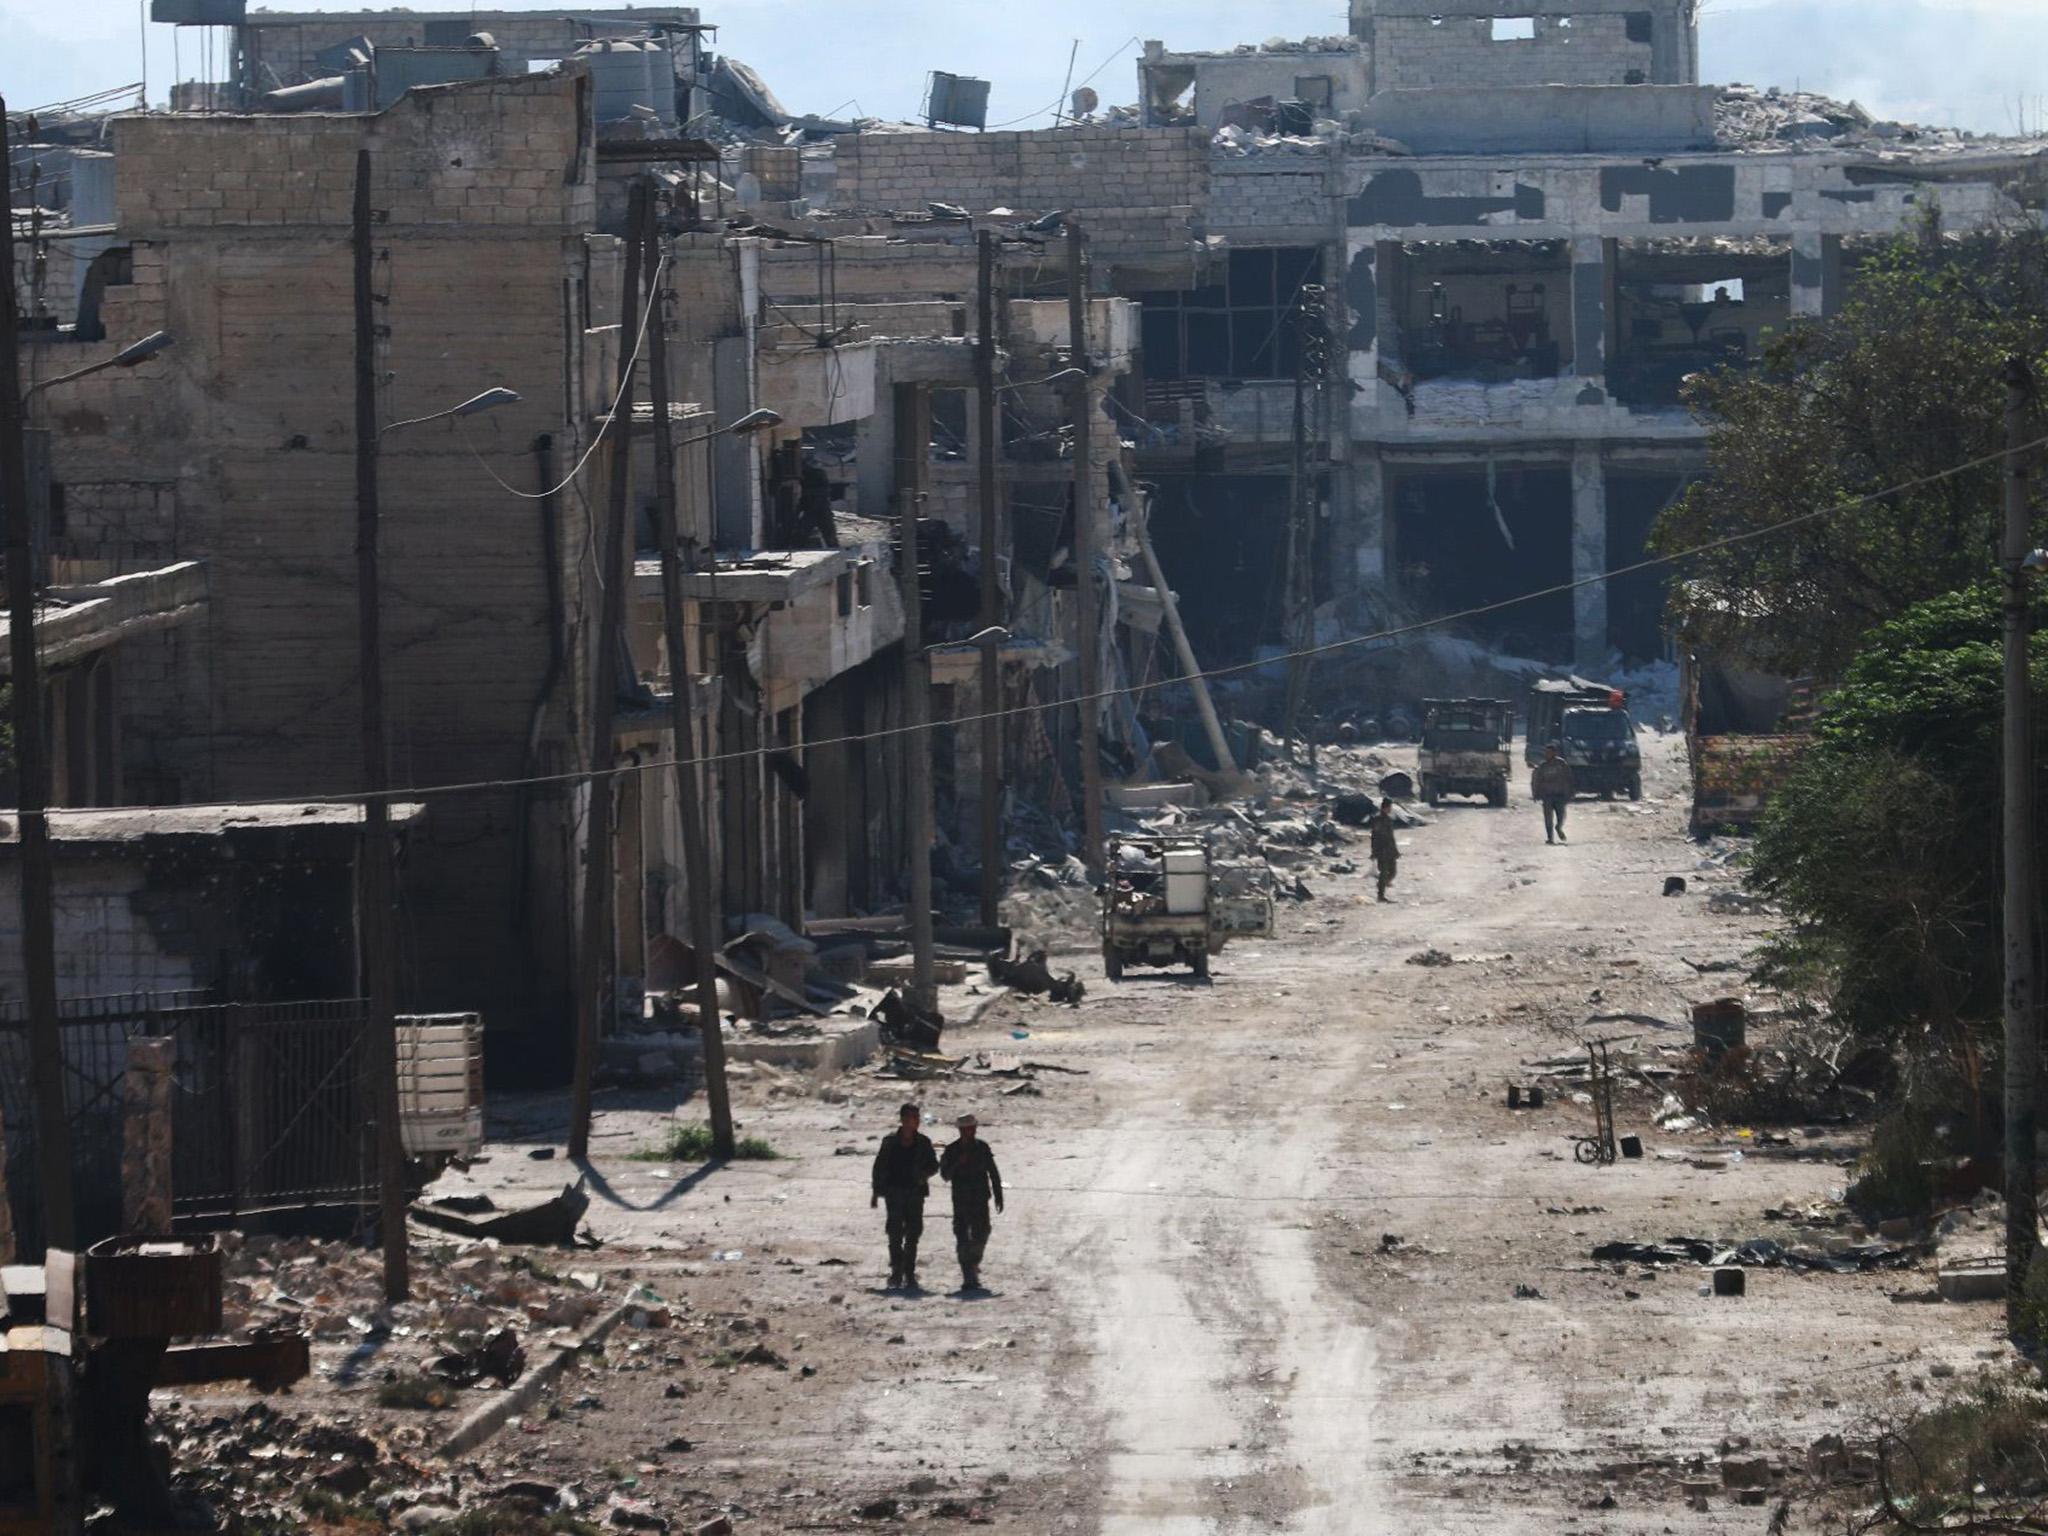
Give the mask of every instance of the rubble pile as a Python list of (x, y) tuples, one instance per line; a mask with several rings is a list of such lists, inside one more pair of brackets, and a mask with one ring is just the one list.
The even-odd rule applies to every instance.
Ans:
[(1849, 144), (1868, 144), (1874, 147), (1895, 143), (1924, 149), (1964, 143), (1974, 137), (1956, 129), (1922, 126), (1875, 118), (1854, 101), (1843, 102), (1815, 92), (1732, 84), (1723, 88), (1716, 105), (1716, 137), (1723, 146), (1753, 151), (1787, 151), (1809, 148), (1839, 149)]
[[(526, 1251), (481, 1243), (414, 1246), (413, 1300), (391, 1307), (381, 1301), (381, 1261), (376, 1253), (334, 1242), (227, 1234), (226, 1310), (233, 1325), (299, 1322), (325, 1344), (301, 1403), (284, 1412), (262, 1400), (241, 1404), (210, 1395), (160, 1397), (157, 1426), (170, 1443), (182, 1490), (229, 1514), (229, 1530), (358, 1529), (564, 1532), (587, 1522), (632, 1527), (631, 1500), (569, 1484), (522, 1480), (518, 1464), (532, 1443), (511, 1439), (493, 1456), (450, 1463), (439, 1450), (452, 1428), (499, 1389), (527, 1380), (530, 1368), (595, 1339), (615, 1318), (624, 1328), (601, 1347), (612, 1371), (651, 1370), (656, 1357), (678, 1364), (682, 1334), (705, 1333), (716, 1360), (733, 1351), (729, 1319), (691, 1316), (688, 1303), (668, 1300), (627, 1273), (559, 1272)], [(563, 1414), (566, 1405), (538, 1399), (524, 1411), (540, 1423)], [(649, 1339), (676, 1341), (659, 1357)]]

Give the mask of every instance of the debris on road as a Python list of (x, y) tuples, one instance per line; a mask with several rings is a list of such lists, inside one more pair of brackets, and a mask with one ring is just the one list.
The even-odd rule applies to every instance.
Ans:
[(1729, 1244), (1689, 1237), (1675, 1237), (1660, 1243), (1615, 1241), (1593, 1247), (1589, 1257), (1599, 1262), (1656, 1266), (1688, 1263), (1710, 1267), (1776, 1268), (1837, 1273), (1864, 1273), (1909, 1267), (1921, 1257), (1917, 1248), (1879, 1243), (1845, 1244), (1837, 1249), (1792, 1248), (1765, 1237)]
[(524, 1246), (568, 1246), (576, 1241), (577, 1230), (589, 1208), (590, 1200), (580, 1181), (548, 1199), (516, 1210), (502, 1211), (488, 1195), (457, 1195), (415, 1202), (409, 1213), (422, 1224), (462, 1236)]

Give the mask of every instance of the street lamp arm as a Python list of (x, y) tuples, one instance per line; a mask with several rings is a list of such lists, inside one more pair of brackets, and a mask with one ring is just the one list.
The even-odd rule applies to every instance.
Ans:
[(501, 387), (493, 387), (446, 409), (417, 417), (391, 422), (377, 430), (379, 438), (392, 432), (440, 420), (476, 414), (499, 406), (520, 402), (521, 397), (517, 392)]
[(159, 331), (146, 336), (109, 357), (46, 380), (35, 382), (21, 393), (23, 403), (41, 391), (112, 368), (133, 368), (175, 344), (175, 339), (167, 333)]
[(685, 439), (676, 445), (677, 448), (687, 448), (723, 435), (745, 435), (779, 426), (785, 420), (779, 412), (764, 407), (752, 411), (731, 422)]

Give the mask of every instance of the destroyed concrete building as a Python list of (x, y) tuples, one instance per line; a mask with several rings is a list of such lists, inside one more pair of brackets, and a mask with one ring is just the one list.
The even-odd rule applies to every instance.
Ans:
[[(1338, 339), (1310, 407), (1315, 515), (1315, 601), (1322, 630), (1477, 608), (1634, 564), (1653, 519), (1705, 465), (1705, 429), (1679, 403), (1686, 375), (1755, 359), (1766, 336), (1838, 306), (1862, 253), (1936, 205), (1952, 227), (2026, 216), (2014, 152), (1697, 80), (1697, 11), (1691, 3), (1358, 0), (1351, 37), (1188, 55), (1149, 45), (1139, 63), (1140, 126), (1091, 124), (1031, 133), (860, 135), (813, 152), (832, 209), (921, 213), (933, 202), (1028, 217), (1061, 209), (1094, 236), (1097, 284), (1143, 304), (1125, 425), (1154, 494), (1156, 539), (1207, 659), (1232, 659), (1287, 640), (1281, 575), (1289, 518), (1293, 400), (1302, 295), (1319, 289), (1321, 323)], [(1581, 586), (1470, 621), (1482, 638), (1555, 661), (1660, 654), (1662, 578), (1650, 571)]]
[[(1679, 403), (1688, 374), (1755, 359), (1769, 334), (1838, 306), (1864, 251), (1935, 205), (1952, 225), (2025, 215), (2032, 148), (1973, 146), (1810, 101), (1700, 85), (1691, 0), (1356, 0), (1349, 34), (1206, 54), (1143, 50), (1137, 106), (1033, 132), (904, 132), (790, 117), (746, 66), (706, 53), (708, 27), (691, 8), (586, 13), (235, 13), (233, 66), (199, 112), (121, 114), (44, 137), (68, 191), (14, 217), (25, 243), (30, 377), (54, 380), (159, 330), (174, 349), (46, 394), (48, 542), (60, 578), (75, 584), (198, 563), (204, 596), (164, 598), (164, 621), (131, 626), (65, 712), (77, 803), (166, 805), (351, 794), (357, 775), (348, 224), (358, 150), (373, 160), (393, 778), (426, 802), (406, 838), (404, 1007), (480, 1011), (537, 1069), (560, 1060), (573, 1011), (590, 771), (616, 769), (608, 992), (623, 1017), (672, 973), (692, 902), (712, 901), (730, 938), (764, 914), (790, 926), (903, 902), (911, 838), (905, 754), (933, 753), (943, 857), (965, 890), (985, 780), (978, 730), (909, 731), (898, 534), (906, 507), (921, 525), (924, 651), (941, 725), (1007, 709), (995, 776), (1011, 832), (1029, 806), (1078, 823), (1083, 779), (1075, 696), (1094, 671), (1109, 774), (1145, 774), (1159, 725), (1123, 690), (1160, 677), (1163, 598), (1138, 557), (1147, 524), (1203, 664), (1232, 664), (1401, 618), (1467, 611), (1476, 637), (1550, 660), (1658, 653), (1663, 585), (1654, 571), (1590, 581), (1640, 560), (1650, 523), (1705, 465), (1705, 430)], [(634, 186), (652, 188), (662, 225), (659, 291), (697, 736), (678, 745), (666, 714), (679, 663), (663, 641), (654, 406), (640, 341), (620, 327), (626, 207)], [(616, 401), (633, 416), (625, 635), (601, 634), (602, 433)], [(707, 759), (714, 890), (687, 890), (670, 757)], [(1068, 251), (1085, 240), (1086, 495), (1076, 499)], [(992, 239), (995, 442), (981, 428), (977, 242)], [(611, 762), (588, 760), (600, 657), (624, 646)], [(494, 386), (520, 397), (484, 415), (414, 424)], [(998, 698), (984, 698), (976, 633), (999, 621)], [(1080, 666), (1082, 592), (1103, 617), (1093, 668)], [(997, 463), (996, 544), (983, 547), (983, 459)], [(744, 437), (723, 429), (766, 409), (776, 423)]]

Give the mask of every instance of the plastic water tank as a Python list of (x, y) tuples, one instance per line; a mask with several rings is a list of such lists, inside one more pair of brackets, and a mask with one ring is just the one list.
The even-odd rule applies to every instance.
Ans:
[(612, 122), (630, 118), (636, 105), (658, 106), (658, 102), (650, 100), (648, 46), (632, 40), (600, 39), (586, 44), (576, 55), (589, 69), (593, 88), (595, 117), (598, 122)]

